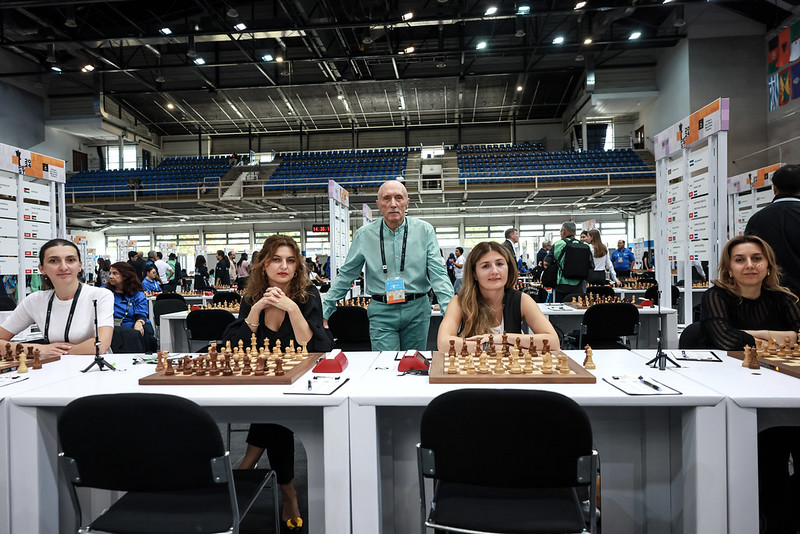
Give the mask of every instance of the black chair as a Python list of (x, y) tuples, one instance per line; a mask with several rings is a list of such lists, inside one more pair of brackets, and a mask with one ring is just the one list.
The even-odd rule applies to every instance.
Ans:
[(58, 429), (61, 446), (60, 461), (69, 482), (69, 489), (76, 516), (76, 532), (83, 524), (76, 490), (77, 486), (128, 492), (87, 525), (88, 529), (112, 533), (148, 532), (152, 534), (183, 533), (239, 532), (239, 523), (267, 483), (272, 483), (275, 514), (275, 532), (279, 531), (277, 485), (274, 472), (269, 470), (232, 470), (229, 453), (225, 451), (217, 424), (203, 408), (181, 397), (159, 394), (126, 393), (82, 397), (68, 404), (58, 417)]
[(628, 344), (622, 342), (621, 337), (638, 336), (640, 325), (639, 312), (635, 305), (628, 303), (604, 303), (594, 305), (587, 309), (584, 314), (578, 340), (578, 347), (582, 348), (587, 344), (596, 349), (630, 348)]
[(144, 353), (145, 349), (141, 334), (133, 328), (122, 326), (115, 326), (113, 332), (111, 346), (112, 353)]
[(8, 296), (0, 296), (0, 311), (13, 311), (16, 307), (16, 303), (14, 299)]
[[(592, 448), (592, 430), (587, 414), (576, 402), (561, 394), (547, 391), (503, 389), (460, 389), (445, 393), (432, 400), (423, 413), (420, 430), (421, 439), (417, 447), (421, 504), (421, 533), (428, 527), (437, 531), (510, 533), (577, 532), (596, 532), (596, 514), (584, 515), (577, 490), (587, 488), (592, 511), (596, 500), (597, 454)], [(433, 497), (429, 512), (426, 506), (425, 479), (433, 479)]]
[[(206, 310), (195, 310), (190, 312), (187, 316), (185, 326), (189, 348), (192, 352), (192, 341), (197, 340), (209, 342), (214, 341), (221, 343), (225, 330), (229, 324), (235, 320), (234, 315), (228, 311), (219, 309), (210, 309)], [(204, 351), (205, 347), (199, 350)]]
[(173, 299), (171, 300), (178, 300), (182, 302), (185, 310), (186, 304), (185, 298), (181, 295), (177, 293), (171, 292), (163, 292), (156, 296), (155, 300), (156, 302), (161, 301)]
[[(652, 301), (654, 305), (658, 305), (659, 301), (659, 297), (658, 284), (652, 284), (649, 288), (645, 290), (644, 298)], [(672, 304), (677, 305), (681, 297), (681, 294), (678, 286), (673, 285), (671, 288), (671, 300)]]
[(330, 331), (333, 335), (334, 339), (334, 346), (344, 351), (371, 351), (371, 344), (369, 330), (369, 321), (367, 310), (358, 306), (339, 306), (331, 315), (328, 320)]
[(711, 349), (715, 348), (705, 336), (705, 335), (700, 322), (695, 322), (686, 326), (681, 333), (679, 340), (679, 349)]
[(588, 287), (586, 292), (588, 297), (589, 295), (594, 294), (596, 298), (599, 297), (610, 297), (612, 298), (616, 296), (616, 294), (613, 288), (609, 286), (594, 286), (592, 287)]
[(242, 297), (238, 293), (231, 291), (221, 291), (219, 292), (215, 292), (212, 301), (213, 304), (222, 303), (227, 305), (234, 304), (240, 304)]

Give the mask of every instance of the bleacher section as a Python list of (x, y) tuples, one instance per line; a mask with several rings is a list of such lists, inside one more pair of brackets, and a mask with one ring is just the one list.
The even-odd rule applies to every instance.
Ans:
[(492, 183), (545, 181), (594, 180), (619, 179), (653, 179), (655, 174), (632, 149), (619, 149), (607, 151), (597, 150), (583, 152), (565, 151), (556, 152), (532, 151), (529, 147), (518, 145), (493, 146), (489, 145), (472, 145), (458, 148), (459, 183)]
[(194, 193), (203, 185), (209, 188), (218, 186), (220, 179), (232, 168), (226, 156), (214, 156), (205, 158), (189, 157), (166, 158), (163, 162), (153, 169), (96, 170), (83, 171), (74, 175), (67, 180), (65, 193), (77, 197), (102, 197), (126, 194), (136, 190), (138, 196), (147, 196), (161, 194), (181, 194)]
[[(540, 143), (447, 146), (442, 161), (454, 174), (446, 176), (446, 187), (456, 185), (456, 160), (458, 184), (493, 184), (498, 183), (602, 181), (625, 180), (653, 180), (655, 176), (651, 168), (632, 149), (601, 150), (582, 152), (566, 151), (546, 152)], [(328, 180), (333, 179), (346, 188), (376, 187), (387, 180), (402, 176), (414, 181), (419, 169), (406, 169), (410, 160), (415, 168), (420, 158), (409, 158), (410, 152), (420, 152), (420, 148), (399, 148), (278, 153), (273, 163), (267, 167), (275, 169), (267, 179), (252, 184), (258, 194), (326, 190)], [(154, 169), (129, 169), (114, 171), (84, 171), (69, 178), (66, 185), (66, 194), (78, 197), (105, 197), (117, 195), (129, 195), (135, 190), (138, 196), (183, 194), (210, 191), (221, 196), (225, 194), (224, 190), (214, 191), (231, 168), (226, 155), (206, 158), (184, 157), (169, 157)]]
[(276, 159), (281, 158), (281, 163), (264, 186), (265, 191), (326, 188), (330, 178), (347, 187), (375, 187), (389, 179), (404, 176), (409, 149), (404, 148), (389, 149), (349, 150), (321, 151), (299, 153), (293, 152), (277, 154)]

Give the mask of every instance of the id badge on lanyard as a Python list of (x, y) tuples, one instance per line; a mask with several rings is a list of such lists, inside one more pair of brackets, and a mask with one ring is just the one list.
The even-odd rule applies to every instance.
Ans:
[(389, 304), (401, 303), (405, 302), (405, 296), (404, 281), (401, 277), (397, 277), (385, 281), (385, 285), (386, 303)]
[[(386, 304), (396, 304), (406, 302), (404, 281), (402, 275), (404, 271), (406, 246), (408, 234), (408, 226), (404, 231), (402, 247), (400, 270), (399, 275), (385, 280)], [(380, 228), (380, 235), (379, 233), (380, 243), (382, 264), (384, 276), (387, 276), (388, 272), (384, 248), (383, 237), (383, 222)]]

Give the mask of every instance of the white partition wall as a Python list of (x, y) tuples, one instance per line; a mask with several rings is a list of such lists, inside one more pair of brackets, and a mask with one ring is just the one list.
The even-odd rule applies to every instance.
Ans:
[(57, 209), (56, 198), (58, 192), (55, 187), (60, 186), (62, 199), (65, 180), (65, 162), (61, 160), (0, 143), (0, 231), (0, 275), (17, 275), (17, 302), (26, 295), (26, 276), (38, 272), (38, 249), (48, 240), (65, 234), (65, 216), (62, 202), (61, 209)]
[(349, 192), (333, 180), (329, 180), (328, 184), (328, 188), (330, 219), (329, 235), (331, 244), (330, 267), (331, 281), (337, 276), (338, 269), (343, 265), (349, 251), (350, 239)]
[(778, 163), (733, 176), (729, 177), (727, 185), (728, 201), (728, 226), (731, 236), (742, 235), (751, 216), (759, 210), (772, 202), (774, 195), (772, 188), (772, 174), (785, 164)]
[(687, 322), (692, 322), (692, 260), (707, 259), (710, 275), (715, 272), (720, 250), (727, 240), (727, 131), (729, 127), (729, 98), (720, 98), (665, 130), (654, 137), (657, 185), (656, 274), (662, 299), (671, 297), (671, 265), (674, 260), (684, 269), (684, 317)]

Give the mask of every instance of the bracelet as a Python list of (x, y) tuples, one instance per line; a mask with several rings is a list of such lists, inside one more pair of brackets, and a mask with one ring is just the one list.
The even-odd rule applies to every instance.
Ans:
[(253, 323), (249, 322), (245, 317), (244, 321), (247, 326), (257, 329), (259, 325), (257, 323)]

